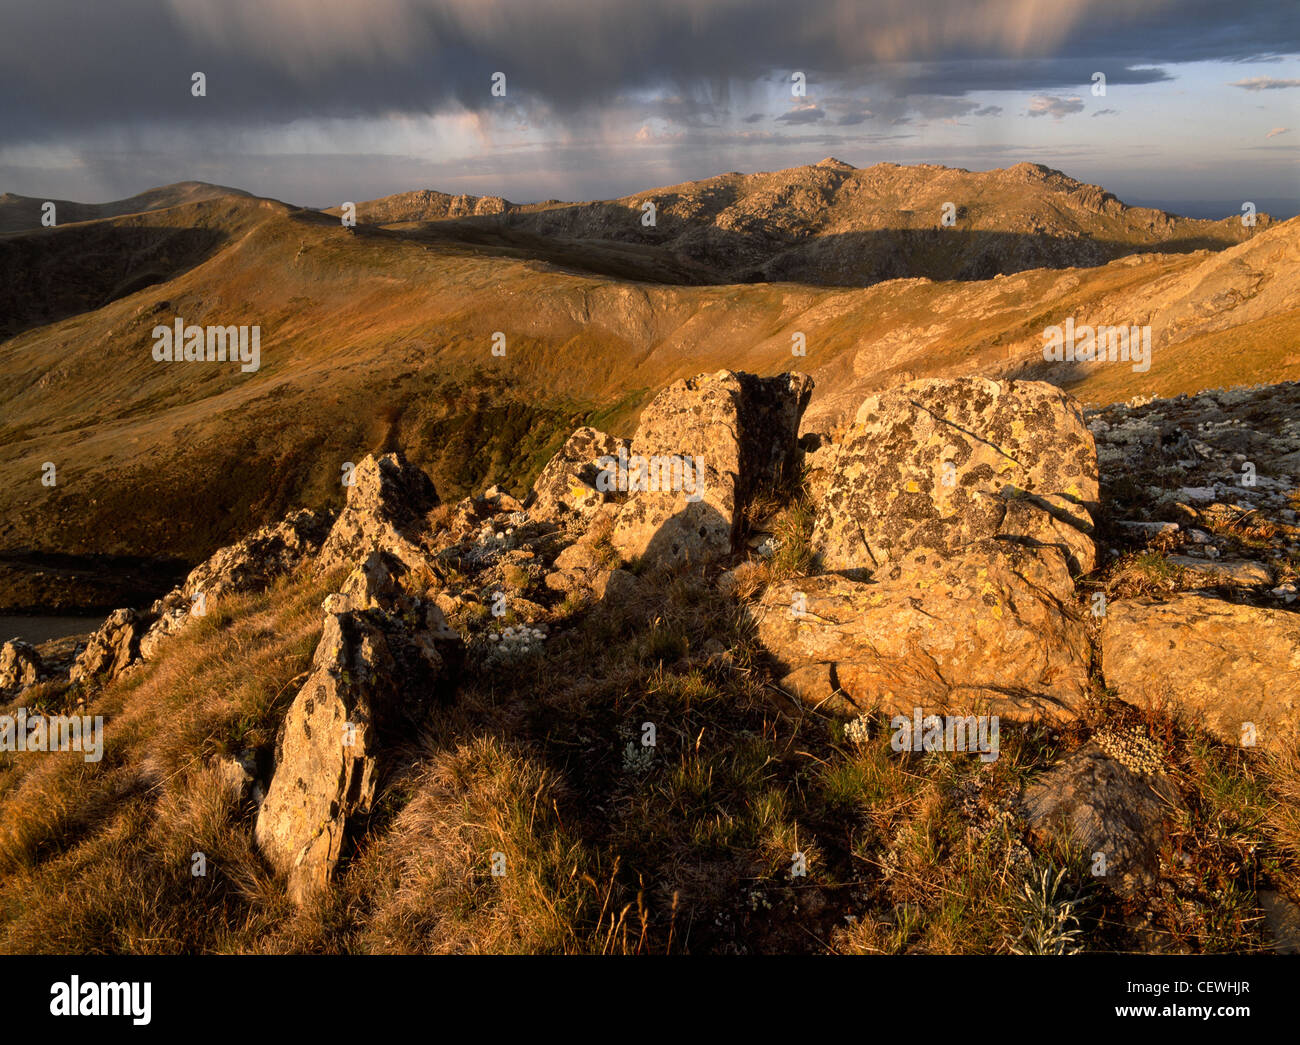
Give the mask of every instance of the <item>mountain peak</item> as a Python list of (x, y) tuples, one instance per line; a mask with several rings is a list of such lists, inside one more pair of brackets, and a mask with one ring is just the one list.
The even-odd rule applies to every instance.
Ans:
[(854, 166), (832, 156), (833, 157), (827, 157), (817, 163), (816, 166), (821, 167), (826, 167), (841, 170), (856, 170)]

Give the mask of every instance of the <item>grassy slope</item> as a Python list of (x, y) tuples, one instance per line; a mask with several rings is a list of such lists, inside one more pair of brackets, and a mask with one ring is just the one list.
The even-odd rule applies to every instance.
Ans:
[[(542, 654), (469, 676), (453, 704), (431, 707), (424, 727), (396, 757), (329, 897), (296, 912), (251, 844), (254, 809), (225, 790), (213, 760), (250, 747), (267, 759), (277, 723), (306, 667), (319, 630), (319, 600), (331, 583), (298, 576), (266, 595), (230, 601), (174, 640), (161, 659), (96, 692), (42, 686), (27, 701), (48, 710), (70, 709), (79, 695), (108, 719), (105, 761), (89, 769), (75, 756), (0, 755), (0, 952), (458, 952), (595, 953), (984, 952), (1062, 945), (1050, 929), (1068, 899), (1085, 947), (1095, 950), (1250, 951), (1264, 945), (1253, 891), (1266, 880), (1296, 893), (1300, 878), (1297, 764), (1223, 747), (1163, 716), (1140, 718), (1099, 690), (1087, 716), (1065, 731), (1003, 727), (1001, 758), (989, 765), (955, 755), (897, 756), (879, 718), (865, 743), (849, 742), (841, 726), (776, 694), (737, 604), (706, 577), (644, 574), (642, 597), (622, 604), (566, 607)], [(1060, 838), (1031, 845), (1012, 807), (1021, 783), (1075, 747), (1094, 729), (1138, 724), (1154, 737), (1166, 768), (1192, 798), (1174, 820), (1158, 886), (1138, 900), (1120, 900), (1099, 884)], [(657, 744), (646, 762), (628, 758), (647, 721), (657, 724)], [(1065, 872), (1056, 896), (1036, 895), (1035, 882)], [(795, 539), (807, 514), (794, 508), (780, 526)], [(710, 639), (731, 650), (725, 662), (704, 655)], [(206, 877), (190, 874), (195, 852), (207, 857)], [(806, 857), (807, 875), (791, 876), (794, 853)], [(506, 856), (505, 877), (490, 873), (496, 852)], [(800, 557), (786, 554), (774, 568), (788, 573)]]
[[(666, 286), (574, 273), (476, 248), (369, 228), (350, 236), (326, 217), (267, 200), (222, 196), (110, 221), (132, 229), (218, 229), (223, 244), (172, 278), (0, 342), (7, 382), (0, 394), (0, 548), (198, 559), (297, 504), (338, 503), (342, 462), (397, 445), (430, 471), (446, 498), (499, 481), (518, 493), (572, 427), (597, 417), (613, 431), (629, 435), (648, 395), (679, 377), (730, 366), (768, 374), (796, 366), (819, 380), (808, 424), (821, 425), (854, 409), (865, 393), (911, 374), (1031, 373), (1045, 324), (1105, 306), (1130, 316), (1154, 295), (1214, 264), (1213, 254), (1156, 256), (1084, 270), (1037, 270), (978, 283), (894, 281), (858, 291), (779, 284), (706, 287)], [(1262, 314), (1249, 328), (1186, 341), (1143, 376), (1121, 368), (1090, 376), (1074, 390), (1085, 399), (1103, 400), (1184, 390), (1188, 385), (1299, 377), (1292, 317)], [(229, 364), (161, 364), (150, 359), (151, 329), (179, 315), (189, 322), (258, 323), (263, 330), (261, 371), (245, 375)], [(49, 490), (38, 481), (47, 460), (58, 465), (59, 486)], [(1258, 233), (1281, 243), (1294, 239), (1293, 222)], [(496, 331), (507, 334), (507, 355), (495, 358), (489, 349)], [(805, 359), (789, 352), (795, 331), (807, 336)], [(1221, 352), (1226, 337), (1241, 350)]]

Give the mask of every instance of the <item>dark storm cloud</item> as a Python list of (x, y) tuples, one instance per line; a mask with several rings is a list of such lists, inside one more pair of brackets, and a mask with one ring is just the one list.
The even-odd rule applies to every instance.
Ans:
[[(943, 0), (754, 0), (741, 4), (716, 0), (501, 0), (314, 0), (114, 0), (109, 4), (80, 0), (0, 0), (0, 119), (7, 143), (58, 139), (78, 132), (125, 125), (250, 126), (308, 117), (342, 117), (434, 112), (456, 105), (479, 110), (503, 103), (488, 93), (491, 73), (505, 71), (511, 99), (527, 97), (564, 120), (597, 111), (626, 93), (652, 88), (725, 106), (729, 84), (807, 72), (811, 97), (819, 83), (848, 85), (888, 82), (895, 95), (960, 95), (976, 89), (1073, 90), (1088, 85), (1093, 71), (1105, 71), (1110, 86), (1166, 79), (1165, 65), (1206, 58), (1241, 62), (1300, 50), (1300, 5), (1269, 0), (1154, 2), (1150, 0)], [(208, 75), (208, 97), (192, 98), (189, 79), (196, 69)]]

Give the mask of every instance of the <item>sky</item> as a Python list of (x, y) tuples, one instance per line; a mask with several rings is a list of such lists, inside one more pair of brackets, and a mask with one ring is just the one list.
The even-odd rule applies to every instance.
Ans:
[[(1300, 213), (1300, 3), (1287, 0), (435, 0), (0, 0), (0, 192), (98, 203), (183, 179), (206, 181), (322, 208), (420, 188), (529, 201), (603, 199), (730, 171), (775, 170), (834, 156), (854, 165), (932, 163), (983, 171), (1028, 160), (1102, 186), (1126, 201), (1209, 218), (1240, 212), (1243, 201), (1282, 218)], [(193, 74), (203, 73), (205, 91), (196, 96)]]

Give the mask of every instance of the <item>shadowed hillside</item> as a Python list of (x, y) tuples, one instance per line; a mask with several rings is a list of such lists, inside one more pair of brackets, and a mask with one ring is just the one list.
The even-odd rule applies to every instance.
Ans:
[[(694, 283), (798, 282), (834, 286), (859, 286), (904, 277), (975, 280), (1032, 268), (1093, 266), (1141, 250), (1177, 252), (1221, 248), (1250, 238), (1239, 217), (1213, 221), (1183, 218), (1150, 208), (1126, 206), (1111, 194), (1040, 165), (1025, 163), (1003, 170), (976, 172), (931, 165), (902, 166), (886, 163), (860, 170), (831, 157), (814, 165), (748, 175), (735, 173), (646, 191), (613, 201), (516, 205), (497, 197), (452, 196), (428, 191), (401, 194), (357, 205), (358, 221), (408, 230), (437, 222), (437, 236), (512, 249), (536, 249), (546, 260), (620, 274), (600, 266), (641, 258), (641, 278)], [(643, 224), (643, 206), (650, 201), (656, 209), (654, 226)], [(1257, 228), (1267, 227), (1271, 219), (1260, 214)]]
[[(1145, 254), (1078, 269), (1037, 268), (1009, 276), (941, 283), (914, 276), (852, 289), (787, 283), (679, 285), (691, 261), (662, 246), (649, 262), (639, 247), (530, 237), (569, 259), (590, 251), (587, 263), (547, 262), (522, 248), (444, 237), (445, 221), (412, 230), (363, 226), (350, 233), (327, 215), (235, 193), (0, 239), (12, 289), (35, 264), (41, 277), (5, 316), (20, 327), (57, 317), (0, 343), (7, 380), (0, 394), (0, 553), (27, 565), (44, 553), (198, 560), (220, 544), (298, 504), (338, 504), (343, 464), (400, 444), (449, 493), (463, 493), (494, 481), (520, 492), (568, 431), (585, 420), (627, 435), (649, 391), (690, 373), (734, 367), (775, 374), (795, 362), (818, 381), (808, 418), (818, 423), (850, 413), (865, 392), (920, 375), (1041, 375), (1099, 403), (1216, 385), (1300, 377), (1295, 351), (1298, 223), (1254, 228), (1248, 241), (1219, 253)], [(1044, 367), (1041, 331), (1065, 317), (1153, 325), (1156, 341), (1152, 369)], [(179, 317), (192, 324), (255, 324), (261, 327), (261, 364), (254, 374), (226, 364), (160, 363), (151, 358), (152, 330)], [(1059, 184), (1060, 177), (1024, 166), (986, 176), (949, 172), (942, 177), (1006, 177), (1050, 186), (1120, 228), (1138, 212)], [(956, 229), (906, 232), (917, 244), (941, 241), (967, 259), (1003, 254), (1012, 234)], [(766, 203), (774, 226), (795, 228), (801, 203), (776, 194)], [(1049, 254), (1068, 209), (1042, 216), (1043, 231), (1025, 235)], [(629, 272), (657, 269), (653, 282), (591, 274), (616, 256)], [(819, 164), (814, 170), (844, 196), (859, 173)], [(908, 254), (863, 250), (863, 264), (901, 265)], [(698, 224), (706, 232), (730, 213), (721, 201)], [(32, 605), (31, 591), (14, 581), (9, 605)], [(818, 244), (883, 235), (827, 231)], [(57, 486), (40, 485), (45, 462), (57, 465)], [(729, 196), (755, 207), (759, 192)], [(497, 333), (504, 335), (504, 355), (492, 354)], [(1065, 239), (1093, 251), (1095, 240)], [(791, 355), (800, 334), (807, 354)]]

